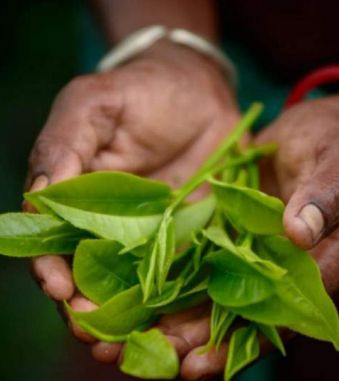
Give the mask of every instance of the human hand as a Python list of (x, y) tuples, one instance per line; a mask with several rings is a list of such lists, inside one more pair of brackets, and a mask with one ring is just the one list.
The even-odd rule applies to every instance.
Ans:
[[(162, 42), (146, 53), (122, 67), (109, 73), (89, 75), (75, 79), (61, 91), (54, 104), (46, 124), (38, 138), (31, 154), (27, 188), (33, 190), (41, 189), (50, 184), (87, 172), (99, 170), (122, 170), (164, 180), (176, 187), (183, 183), (215, 148), (235, 123), (239, 116), (232, 91), (226, 85), (218, 68), (210, 61), (188, 49)], [(61, 257), (44, 256), (33, 260), (33, 269), (47, 295), (57, 300), (67, 299), (76, 310), (87, 310), (96, 307), (79, 295), (74, 295), (75, 289), (69, 264)], [(85, 341), (93, 342), (93, 355), (101, 361), (115, 361), (121, 346), (97, 342), (72, 324), (74, 334)], [(173, 341), (182, 343), (180, 336)]]
[[(339, 218), (339, 150), (339, 97), (331, 97), (318, 100), (304, 102), (286, 111), (255, 139), (258, 144), (269, 143), (277, 143), (279, 148), (275, 156), (263, 160), (261, 167), (261, 179), (262, 189), (266, 192), (282, 198), (287, 204), (284, 216), (284, 225), (286, 233), (295, 244), (310, 251), (318, 263), (326, 289), (333, 299), (338, 302), (339, 288), (339, 231), (338, 226)], [(195, 380), (211, 377), (223, 371), (227, 357), (228, 343), (226, 339), (218, 351), (214, 350), (207, 353), (201, 354), (200, 346), (205, 344), (209, 334), (209, 319), (198, 315), (194, 319), (186, 321), (183, 330), (189, 334), (194, 332), (194, 327), (199, 327), (199, 332), (193, 337), (188, 336), (188, 342), (194, 342), (182, 363), (181, 371), (182, 377), (188, 380)], [(176, 322), (176, 317), (164, 317), (168, 322), (164, 329), (165, 333), (174, 335), (182, 329), (181, 325)], [(260, 338), (261, 352), (264, 354), (273, 349), (266, 339)], [(294, 336), (294, 332), (284, 331), (282, 335), (283, 339), (287, 340)]]
[(279, 149), (273, 160), (266, 160), (262, 166), (262, 184), (265, 190), (281, 197), (287, 203), (284, 215), (284, 225), (287, 236), (298, 246), (305, 249), (309, 249), (311, 254), (315, 257), (321, 270), (327, 291), (334, 297), (339, 290), (339, 179), (338, 173), (339, 163), (339, 96), (335, 96), (304, 102), (287, 110), (267, 129), (262, 132), (257, 139), (258, 143), (271, 142), (277, 142)]

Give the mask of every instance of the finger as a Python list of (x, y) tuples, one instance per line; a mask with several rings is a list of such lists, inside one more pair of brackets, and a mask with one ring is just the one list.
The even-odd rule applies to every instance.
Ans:
[(36, 177), (42, 174), (47, 176), (49, 183), (54, 183), (79, 174), (89, 169), (89, 164), (99, 150), (112, 142), (115, 131), (115, 120), (121, 109), (121, 100), (117, 93), (112, 94), (111, 87), (107, 85), (108, 81), (112, 80), (111, 75), (103, 74), (80, 77), (73, 80), (63, 89), (55, 101), (48, 119), (33, 148), (30, 159), (28, 183), (32, 183)]
[(227, 344), (223, 343), (218, 350), (214, 349), (207, 352), (203, 352), (203, 347), (198, 347), (192, 350), (185, 358), (182, 363), (181, 370), (181, 377), (186, 380), (198, 380), (207, 379), (222, 372), (224, 368), (226, 360), (227, 352)]
[(313, 171), (308, 173), (302, 177), (295, 191), (292, 195), (285, 210), (284, 217), (284, 226), (287, 234), (291, 240), (300, 247), (306, 249), (313, 247), (322, 239), (328, 235), (338, 226), (339, 220), (339, 179), (337, 166), (339, 162), (339, 154), (336, 149), (330, 149), (325, 151), (317, 163)]
[(207, 315), (207, 317), (197, 318), (193, 320), (187, 321), (177, 325), (173, 326), (162, 327), (161, 324), (158, 328), (169, 337), (169, 339), (180, 353), (181, 356), (187, 354), (191, 350), (196, 347), (206, 343), (209, 339), (210, 333), (210, 319)]
[[(71, 300), (69, 303), (72, 308), (76, 311), (85, 312), (89, 312), (94, 310), (98, 307), (93, 303), (81, 295), (75, 295)], [(75, 337), (76, 337), (80, 340), (87, 343), (95, 343), (96, 339), (92, 336), (78, 327), (76, 323), (70, 318), (69, 322), (69, 326)]]
[(166, 335), (166, 337), (173, 346), (175, 349), (180, 359), (181, 358), (182, 358), (187, 355), (187, 354), (191, 349), (190, 345), (187, 342), (187, 341), (180, 337), (175, 336), (171, 335)]
[[(39, 175), (34, 181), (29, 190), (32, 192), (41, 190), (48, 186), (48, 182), (49, 182), (47, 177), (44, 175)], [(22, 204), (22, 208), (24, 212), (35, 213), (36, 211), (36, 209), (29, 203), (25, 200), (24, 200)]]
[[(223, 372), (224, 370), (227, 359), (227, 354), (230, 336), (235, 327), (234, 327), (223, 343), (222, 343), (218, 349), (214, 348), (207, 352), (205, 350), (203, 346), (192, 349), (183, 360), (181, 370), (181, 375), (184, 380), (197, 380), (208, 379)], [(266, 337), (259, 333), (258, 336), (260, 347), (260, 355), (264, 356), (276, 349)], [(283, 341), (285, 342), (295, 337), (295, 333), (286, 329), (280, 329), (279, 333)], [(242, 322), (236, 326), (242, 326)]]
[(312, 256), (314, 257), (320, 269), (325, 287), (327, 291), (332, 298), (337, 299), (338, 295), (337, 290), (339, 290), (339, 278), (337, 274), (339, 274), (339, 230), (337, 229), (327, 238), (323, 240), (313, 249), (311, 251)]
[(79, 155), (72, 147), (68, 146), (64, 143), (59, 142), (49, 137), (44, 133), (36, 143), (31, 154), (29, 164), (29, 173), (27, 182), (30, 189), (33, 191), (38, 189), (32, 189), (37, 179), (42, 177), (47, 179), (47, 185), (73, 177), (81, 173), (83, 169), (82, 161)]
[(32, 269), (40, 284), (44, 292), (51, 298), (58, 301), (70, 299), (74, 292), (74, 285), (71, 270), (65, 259), (59, 256), (43, 256), (32, 259)]
[(98, 343), (93, 344), (92, 347), (91, 351), (93, 358), (97, 361), (105, 363), (113, 363), (117, 362), (118, 358), (119, 358), (122, 347), (122, 344), (118, 343), (117, 343), (96, 342)]

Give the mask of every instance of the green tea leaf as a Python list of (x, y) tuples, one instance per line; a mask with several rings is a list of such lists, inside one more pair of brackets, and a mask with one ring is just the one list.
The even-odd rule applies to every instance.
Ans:
[(84, 240), (78, 246), (75, 253), (73, 265), (73, 274), (76, 285), (82, 294), (97, 304), (102, 304), (120, 292), (129, 288), (138, 283), (135, 261), (136, 259), (132, 254), (118, 255), (122, 248), (120, 244), (114, 241), (100, 240)]
[(212, 226), (207, 229), (203, 231), (203, 235), (216, 245), (222, 248), (224, 248), (231, 252), (235, 252), (236, 250), (235, 246), (228, 235), (224, 229), (218, 226)]
[(189, 272), (190, 271), (192, 262), (192, 257), (194, 253), (195, 249), (195, 245), (191, 245), (191, 246), (187, 248), (183, 251), (179, 253), (176, 254), (173, 259), (169, 274), (169, 279), (171, 280), (175, 279), (180, 276), (184, 272), (188, 271), (188, 270), (184, 270), (189, 267)]
[(160, 314), (171, 314), (183, 311), (185, 311), (190, 308), (200, 305), (205, 302), (209, 300), (207, 293), (204, 291), (200, 291), (202, 292), (197, 292), (190, 294), (188, 294), (182, 297), (179, 296), (176, 300), (169, 304), (162, 307), (157, 308), (157, 312)]
[(208, 283), (208, 279), (209, 273), (205, 274), (204, 268), (202, 268), (191, 280), (188, 284), (181, 288), (179, 294), (174, 301), (167, 305), (156, 310), (162, 314), (166, 314), (178, 312), (195, 306), (200, 304), (208, 299), (207, 291)]
[[(296, 247), (287, 239), (283, 237), (264, 237), (260, 246), (265, 252), (269, 259), (288, 270), (288, 279), (291, 284), (290, 289), (294, 289), (294, 299), (287, 299), (291, 304), (308, 306), (310, 315), (308, 319), (302, 323), (298, 324), (298, 328), (306, 329), (307, 322), (310, 321), (310, 327), (304, 333), (314, 337), (331, 341), (339, 349), (339, 323), (337, 310), (327, 293), (323, 285), (320, 272), (316, 263), (310, 255)], [(311, 327), (314, 320), (318, 320), (318, 325), (314, 331)], [(290, 294), (287, 294), (285, 300), (290, 296)], [(292, 328), (298, 331), (297, 327)]]
[(230, 307), (243, 306), (256, 303), (267, 298), (273, 294), (276, 288), (276, 283), (261, 274), (250, 266), (243, 260), (226, 250), (221, 250), (211, 254), (206, 257), (206, 261), (211, 264), (213, 270), (209, 282), (208, 293), (215, 302), (223, 306)]
[(62, 221), (51, 216), (45, 215), (26, 213), (8, 213), (0, 216), (0, 253), (8, 256), (17, 257), (28, 257), (49, 254), (69, 254), (74, 251), (79, 241), (84, 238), (89, 237), (88, 233), (81, 231)]
[(142, 301), (143, 295), (140, 286), (136, 285), (131, 288), (120, 293), (114, 296), (108, 301), (97, 309), (90, 312), (82, 312), (74, 311), (66, 302), (65, 306), (72, 320), (81, 328), (98, 339), (103, 341), (112, 342), (122, 341), (126, 339), (126, 335), (130, 334), (133, 330), (148, 326), (154, 317), (154, 310), (143, 305)]
[(174, 214), (175, 224), (175, 230), (176, 244), (178, 245), (182, 243), (191, 241), (193, 235), (205, 226), (210, 219), (214, 210), (215, 206), (215, 198), (212, 196), (208, 196), (200, 201), (190, 204), (186, 205), (180, 209)]
[(226, 366), (225, 371), (225, 381), (229, 381), (235, 374), (248, 365), (258, 357), (260, 352), (259, 342), (255, 328), (251, 326), (248, 327), (240, 328), (235, 331), (234, 332), (231, 337), (229, 346)]
[(221, 159), (225, 157), (240, 140), (243, 135), (249, 130), (262, 111), (263, 107), (261, 103), (254, 102), (245, 114), (239, 121), (226, 138), (222, 141), (220, 145), (203, 164), (196, 172), (176, 193), (175, 199), (172, 205), (174, 207), (182, 202), (185, 198), (202, 184), (206, 179), (216, 168)]
[(285, 275), (287, 271), (281, 267), (277, 265), (271, 261), (263, 259), (253, 252), (250, 247), (242, 246), (235, 246), (227, 234), (225, 230), (220, 227), (213, 226), (202, 232), (208, 239), (216, 245), (227, 250), (234, 255), (240, 258), (253, 268), (258, 271), (265, 276), (274, 280), (280, 279)]
[(158, 249), (159, 244), (157, 239), (154, 239), (150, 244), (146, 246), (146, 248), (144, 256), (140, 262), (138, 266), (137, 272), (141, 287), (144, 295), (143, 300), (145, 303), (149, 299), (155, 287), (155, 276), (157, 255), (159, 248)]
[(259, 323), (275, 326), (283, 326), (302, 334), (320, 340), (332, 342), (336, 347), (338, 338), (337, 325), (329, 326), (325, 316), (325, 312), (320, 310), (296, 287), (294, 283), (287, 279), (280, 282), (274, 295), (258, 303), (241, 307), (232, 307), (232, 311), (246, 319)]
[(179, 278), (178, 280), (166, 282), (163, 288), (163, 292), (161, 294), (151, 298), (145, 305), (152, 308), (161, 307), (171, 303), (172, 302), (177, 298), (180, 292), (181, 288), (183, 284), (183, 280)]
[(212, 308), (210, 327), (210, 337), (209, 341), (206, 346), (207, 351), (208, 350), (215, 346), (217, 349), (220, 346), (225, 336), (227, 331), (237, 316), (224, 307), (214, 302)]
[(134, 255), (139, 258), (144, 256), (145, 251), (148, 240), (145, 236), (138, 241), (133, 242), (131, 245), (125, 246), (119, 251), (119, 255), (123, 255), (127, 253), (130, 253)]
[(174, 221), (172, 216), (164, 214), (165, 215), (160, 225), (158, 233), (156, 237), (157, 242), (156, 246), (158, 249), (154, 254), (156, 257), (156, 268), (155, 279), (159, 294), (161, 294), (163, 286), (164, 285), (170, 269), (175, 253), (175, 238)]
[(286, 354), (285, 348), (278, 331), (275, 327), (267, 325), (261, 324), (256, 324), (257, 329), (262, 332), (281, 353), (281, 354), (285, 356)]
[(123, 354), (123, 361), (120, 368), (124, 373), (137, 377), (145, 379), (172, 379), (176, 377), (179, 371), (179, 360), (176, 351), (164, 335), (158, 329), (152, 329), (147, 332), (142, 333), (138, 332), (134, 332), (129, 335)]
[(165, 212), (156, 235), (153, 240), (151, 252), (147, 253), (140, 263), (138, 269), (138, 274), (144, 295), (144, 303), (148, 300), (154, 289), (155, 284), (157, 287), (158, 293), (161, 294), (163, 286), (166, 280), (175, 252), (175, 239), (174, 222), (173, 218), (169, 213)]
[(107, 172), (103, 171), (86, 174), (64, 181), (51, 185), (40, 191), (25, 194), (25, 198), (36, 207), (40, 206), (41, 196), (60, 205), (67, 206), (80, 210), (99, 214), (121, 216), (147, 216), (161, 214), (169, 203), (171, 196), (171, 190), (169, 186), (164, 183), (136, 176), (128, 173), (120, 172)]
[(207, 291), (208, 287), (208, 282), (209, 278), (207, 277), (205, 278), (204, 278), (200, 281), (196, 283), (190, 284), (183, 288), (179, 295), (179, 299), (196, 293), (200, 293), (202, 291)]
[(130, 246), (140, 242), (143, 238), (147, 237), (149, 238), (157, 229), (161, 220), (161, 215), (137, 216), (116, 216), (86, 211), (63, 205), (39, 195), (39, 199), (59, 216), (74, 226), (81, 229), (86, 230), (101, 238), (118, 241), (120, 243), (125, 246)]
[(267, 195), (257, 190), (241, 186), (232, 185), (214, 180), (210, 180), (211, 185), (219, 203), (222, 207), (227, 217), (235, 224), (237, 229), (244, 230), (256, 234), (262, 234), (266, 235), (273, 234), (283, 234), (282, 218), (284, 206), (281, 200)]
[(237, 255), (244, 260), (248, 264), (255, 269), (265, 276), (273, 280), (278, 280), (287, 274), (287, 270), (278, 265), (271, 261), (263, 259), (251, 250), (250, 248), (246, 247), (237, 246), (236, 251)]
[(84, 175), (56, 184), (52, 185), (41, 191), (25, 194), (25, 198), (31, 203), (39, 208), (42, 204), (46, 206), (56, 214), (73, 225), (77, 227), (91, 232), (99, 237), (118, 241), (125, 246), (133, 245), (146, 237), (150, 237), (156, 230), (161, 220), (161, 215), (171, 200), (171, 189), (163, 183), (138, 177), (130, 174), (117, 172), (97, 172)]

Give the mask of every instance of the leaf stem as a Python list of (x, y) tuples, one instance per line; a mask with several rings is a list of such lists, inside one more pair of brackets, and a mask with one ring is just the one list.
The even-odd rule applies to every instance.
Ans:
[(258, 102), (254, 102), (244, 116), (233, 130), (230, 135), (228, 135), (218, 148), (207, 160), (200, 168), (179, 190), (173, 202), (169, 207), (172, 211), (191, 193), (204, 182), (214, 168), (223, 157), (240, 139), (245, 132), (249, 130), (262, 111), (263, 105)]

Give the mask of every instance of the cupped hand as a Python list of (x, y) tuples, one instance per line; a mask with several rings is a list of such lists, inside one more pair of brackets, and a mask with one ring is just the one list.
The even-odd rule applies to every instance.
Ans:
[[(94, 74), (76, 78), (61, 91), (54, 103), (47, 121), (32, 150), (26, 189), (39, 190), (50, 184), (87, 172), (101, 170), (122, 170), (167, 181), (175, 187), (180, 186), (199, 166), (214, 149), (234, 125), (239, 116), (233, 92), (224, 79), (220, 70), (211, 61), (188, 49), (163, 42), (120, 68), (106, 73)], [(62, 257), (44, 256), (33, 260), (33, 270), (46, 294), (56, 300), (69, 300), (74, 309), (89, 310), (96, 307), (81, 296), (76, 294), (70, 267)], [(99, 343), (70, 323), (75, 335), (85, 341), (93, 343), (93, 355), (101, 361), (115, 361), (120, 351), (121, 345)], [(194, 327), (194, 320), (189, 313), (183, 317), (193, 322), (178, 335), (168, 332), (169, 336), (183, 356), (198, 343)], [(193, 335), (191, 339), (184, 338), (186, 334)]]
[[(257, 143), (277, 143), (279, 148), (275, 156), (265, 159), (261, 164), (261, 184), (264, 191), (285, 200), (284, 226), (287, 236), (299, 247), (310, 250), (319, 265), (327, 291), (338, 305), (339, 299), (339, 137), (339, 97), (329, 97), (323, 99), (304, 102), (287, 110), (255, 139)], [(227, 357), (228, 341), (224, 342), (218, 351), (214, 350), (201, 354), (201, 346), (206, 343), (209, 333), (209, 320), (206, 315), (198, 316), (192, 317), (187, 316), (186, 322), (182, 325), (176, 321), (176, 316), (165, 317), (165, 323), (162, 328), (166, 334), (178, 336), (186, 343), (192, 343), (184, 348), (182, 342), (173, 341), (179, 351), (184, 354), (181, 370), (182, 378), (189, 380), (197, 380), (211, 377), (223, 371)], [(272, 346), (265, 339), (261, 338), (261, 354), (272, 350)], [(293, 332), (284, 331), (282, 337), (286, 340), (294, 336)], [(194, 334), (195, 327), (199, 327), (194, 336), (185, 340), (186, 335)]]
[(257, 139), (258, 143), (276, 142), (280, 148), (273, 159), (267, 159), (262, 166), (262, 186), (268, 192), (279, 196), (287, 203), (284, 215), (284, 226), (287, 236), (299, 247), (310, 250), (320, 266), (327, 291), (334, 297), (339, 290), (339, 144), (339, 96), (334, 96), (315, 100), (303, 102), (283, 112), (281, 116), (268, 128), (262, 132)]

